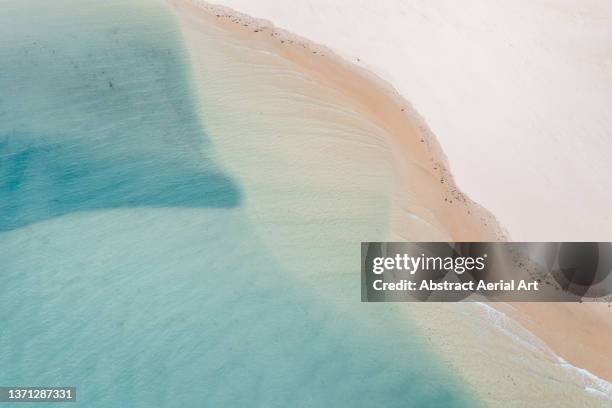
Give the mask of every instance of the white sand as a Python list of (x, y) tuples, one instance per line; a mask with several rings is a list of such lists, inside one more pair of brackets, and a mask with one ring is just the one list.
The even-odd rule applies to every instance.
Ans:
[(268, 19), (276, 25), (333, 48), (353, 61), (360, 62), (394, 85), (424, 117), (446, 153), (457, 184), (468, 196), (492, 212), (515, 240), (550, 241), (611, 240), (612, 220), (610, 216), (612, 159), (612, 2), (604, 0), (567, 1), (535, 0), (472, 0), (463, 2), (419, 0), (390, 0), (375, 2), (368, 0), (307, 0), (296, 2), (277, 0), (217, 0), (222, 4), (253, 16)]

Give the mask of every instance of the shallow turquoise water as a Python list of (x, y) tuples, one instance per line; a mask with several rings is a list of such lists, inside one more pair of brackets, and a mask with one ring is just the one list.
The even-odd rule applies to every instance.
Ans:
[[(77, 386), (80, 407), (295, 406), (473, 406), (476, 402), (460, 381), (440, 363), (424, 338), (399, 317), (401, 309), (394, 305), (361, 305), (358, 292), (330, 300), (282, 269), (262, 243), (245, 212), (240, 180), (223, 167), (206, 132), (192, 95), (187, 58), (174, 17), (162, 2), (128, 1), (27, 1), (0, 1), (0, 38), (7, 39), (0, 44), (0, 337), (0, 385), (50, 385)], [(357, 278), (343, 273), (325, 283), (358, 288)]]

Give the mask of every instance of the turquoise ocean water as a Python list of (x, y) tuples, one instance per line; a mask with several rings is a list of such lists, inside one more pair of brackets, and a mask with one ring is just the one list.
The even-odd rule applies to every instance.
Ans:
[[(247, 198), (240, 179), (220, 161), (195, 98), (187, 55), (175, 16), (164, 2), (129, 0), (92, 1), (88, 0), (1, 0), (0, 25), (0, 386), (77, 386), (78, 407), (382, 406), (472, 406), (478, 403), (456, 375), (441, 363), (422, 335), (400, 318), (401, 309), (394, 305), (360, 305), (357, 261), (337, 276), (328, 276), (325, 285), (342, 287), (337, 299), (320, 297), (313, 282), (293, 278), (269, 251), (244, 209)], [(314, 256), (305, 242), (304, 257)]]

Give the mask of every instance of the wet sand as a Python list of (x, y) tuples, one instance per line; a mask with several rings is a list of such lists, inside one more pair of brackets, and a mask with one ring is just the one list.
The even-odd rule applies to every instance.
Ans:
[(609, 303), (513, 303), (504, 311), (517, 320), (525, 327), (534, 333), (548, 345), (554, 352), (574, 366), (583, 368), (608, 382), (612, 382), (612, 309)]

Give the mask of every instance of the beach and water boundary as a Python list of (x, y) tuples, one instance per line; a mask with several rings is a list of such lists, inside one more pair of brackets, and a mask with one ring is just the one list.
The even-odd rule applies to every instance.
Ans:
[[(380, 99), (370, 97), (369, 90), (363, 91), (361, 97), (350, 87), (345, 93), (354, 99), (365, 115), (383, 126), (393, 135), (408, 139), (413, 138), (412, 143), (404, 141), (395, 141), (397, 149), (403, 152), (413, 151), (416, 156), (422, 155), (416, 161), (421, 165), (435, 163), (427, 169), (432, 172), (424, 179), (425, 186), (433, 180), (448, 180), (448, 189), (444, 194), (457, 194), (452, 198), (469, 207), (465, 213), (454, 213), (437, 216), (448, 208), (440, 208), (439, 203), (430, 207), (435, 214), (431, 218), (421, 217), (428, 220), (428, 226), (434, 225), (445, 233), (435, 236), (436, 239), (447, 234), (457, 240), (487, 240), (494, 239), (505, 240), (509, 239), (503, 228), (499, 227), (492, 216), (465, 197), (454, 184), (445, 166), (446, 162), (439, 146), (421, 119), (410, 106), (392, 87), (374, 75), (348, 62), (324, 46), (313, 44), (305, 39), (277, 28), (269, 21), (257, 20), (225, 7), (215, 6), (202, 2), (194, 2), (205, 11), (210, 18), (209, 23), (215, 23), (248, 39), (247, 42), (275, 52), (310, 73), (315, 78), (343, 89), (344, 85), (359, 83), (362, 89), (371, 86), (375, 89), (374, 93), (384, 94), (390, 103), (380, 103)], [(532, 319), (538, 315), (537, 304), (529, 308), (530, 315), (522, 310), (520, 303), (501, 309), (507, 318), (513, 317), (538, 335), (550, 342), (554, 350), (562, 354), (574, 347), (584, 347), (579, 344), (571, 342), (564, 347), (552, 336), (541, 335), (547, 331), (545, 319)], [(420, 216), (417, 205), (408, 209), (399, 204), (394, 212), (393, 221), (399, 221), (400, 228), (392, 221), (393, 237), (399, 239), (425, 240), (432, 237), (431, 227), (429, 231), (418, 230), (414, 225), (402, 225), (402, 217), (407, 214)], [(593, 366), (597, 372), (607, 375), (604, 369), (609, 366), (605, 363), (607, 349), (597, 346), (593, 355), (586, 358), (573, 354), (569, 360), (580, 366)], [(471, 227), (461, 230), (461, 225), (467, 212), (473, 213), (469, 205), (477, 206), (476, 211), (483, 211), (487, 215), (479, 217), (480, 225), (485, 231)], [(401, 131), (405, 128), (395, 126), (394, 118), (387, 122), (388, 117), (375, 117), (382, 112), (377, 107), (389, 111), (398, 111), (402, 114), (399, 120), (411, 122), (416, 132)], [(602, 394), (609, 396), (609, 383), (593, 374), (583, 375), (586, 389), (594, 384), (593, 389), (599, 389)], [(571, 309), (577, 310), (575, 319), (582, 315), (606, 313), (607, 305), (587, 305), (567, 305)], [(421, 197), (418, 191), (407, 200), (413, 202)], [(555, 307), (549, 306), (545, 315), (550, 319)], [(449, 223), (445, 224), (440, 220), (455, 219), (459, 226)], [(443, 196), (432, 199), (448, 203), (450, 198)], [(340, 71), (342, 78), (351, 78), (346, 82), (335, 79)], [(558, 356), (559, 365), (569, 366), (568, 363)], [(356, 77), (348, 76), (343, 69), (356, 73)], [(527, 325), (532, 320), (538, 320), (540, 325)], [(427, 143), (420, 145), (414, 142), (427, 139)], [(411, 236), (405, 231), (418, 231), (416, 235)], [(607, 334), (607, 326), (597, 342)], [(396, 198), (401, 201), (401, 193), (395, 192)], [(575, 372), (585, 373), (584, 369), (576, 369)], [(374, 107), (368, 106), (368, 102), (375, 102)], [(407, 161), (416, 160), (411, 155)], [(425, 151), (417, 148), (426, 146)], [(554, 354), (549, 348), (547, 353)], [(416, 192), (408, 187), (411, 193)], [(558, 357), (551, 357), (554, 361)], [(587, 310), (592, 307), (594, 311)], [(530, 333), (524, 329), (524, 333)]]

